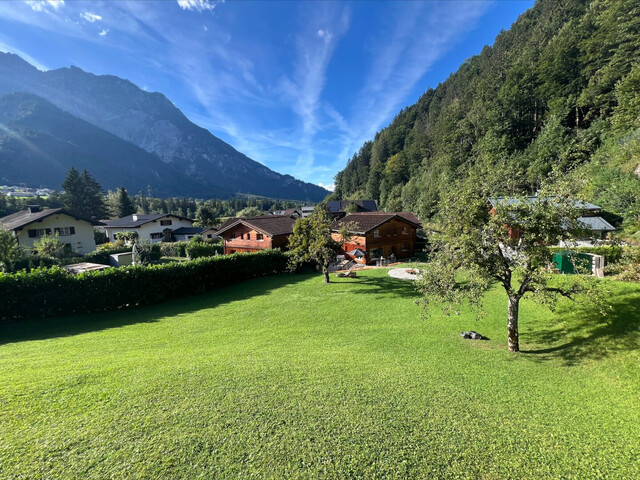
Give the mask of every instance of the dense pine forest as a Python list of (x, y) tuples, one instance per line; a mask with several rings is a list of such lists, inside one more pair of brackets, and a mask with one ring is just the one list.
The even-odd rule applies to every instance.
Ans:
[(532, 194), (551, 174), (574, 180), (579, 194), (585, 199), (602, 205), (608, 212), (622, 219), (623, 232), (628, 239), (637, 233), (640, 222), (640, 7), (638, 0), (539, 0), (532, 9), (521, 15), (510, 30), (500, 33), (493, 46), (484, 48), (480, 54), (467, 60), (458, 70), (436, 88), (427, 90), (415, 104), (401, 111), (389, 126), (378, 133), (373, 141), (366, 142), (336, 177), (336, 198), (367, 197), (377, 199), (385, 210), (412, 210), (425, 221), (437, 214), (440, 197), (459, 179), (472, 174), (483, 178), (495, 194)]

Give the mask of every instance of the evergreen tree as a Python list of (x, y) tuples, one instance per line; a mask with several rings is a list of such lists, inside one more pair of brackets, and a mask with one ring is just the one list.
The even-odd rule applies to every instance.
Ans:
[(117, 191), (109, 195), (109, 212), (111, 218), (122, 218), (131, 215), (136, 212), (136, 209), (131, 198), (125, 188), (122, 185)]
[(104, 192), (100, 185), (86, 169), (81, 173), (73, 167), (71, 167), (62, 184), (63, 192), (61, 196), (64, 208), (70, 212), (83, 218), (90, 219), (99, 219), (105, 216)]

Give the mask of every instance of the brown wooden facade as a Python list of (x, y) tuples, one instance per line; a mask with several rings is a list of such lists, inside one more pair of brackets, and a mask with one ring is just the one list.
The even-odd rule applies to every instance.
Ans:
[[(400, 217), (395, 216), (368, 231), (355, 233), (348, 242), (344, 242), (339, 253), (347, 258), (363, 264), (375, 263), (378, 258), (383, 257), (387, 259), (392, 255), (399, 259), (406, 258), (414, 255), (415, 251), (417, 225)], [(358, 258), (348, 253), (357, 249), (361, 250), (366, 255), (362, 258)], [(334, 231), (332, 235), (333, 239), (338, 242), (342, 241), (340, 234)], [(346, 216), (345, 221), (350, 218)]]
[(286, 249), (288, 245), (288, 238), (292, 231), (292, 226), (296, 219), (272, 216), (270, 217), (265, 217), (258, 219), (250, 219), (246, 220), (238, 219), (228, 226), (220, 229), (217, 233), (224, 239), (224, 254), (257, 252), (266, 249)]

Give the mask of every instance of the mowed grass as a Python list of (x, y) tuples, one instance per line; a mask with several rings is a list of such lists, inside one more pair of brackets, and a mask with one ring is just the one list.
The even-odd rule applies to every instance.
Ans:
[[(326, 286), (319, 275), (283, 275), (253, 280), (214, 292), (139, 310), (0, 325), (0, 478), (396, 478), (640, 478), (640, 287), (610, 282), (612, 313), (605, 319), (572, 303), (563, 303), (555, 314), (527, 300), (521, 307), (521, 354), (506, 352), (506, 297), (497, 289), (487, 295), (488, 316), (479, 322), (466, 310), (460, 317), (422, 319), (411, 282), (391, 279), (384, 270), (368, 270), (355, 279), (335, 279)], [(492, 340), (479, 342), (461, 339), (459, 331), (475, 329)]]

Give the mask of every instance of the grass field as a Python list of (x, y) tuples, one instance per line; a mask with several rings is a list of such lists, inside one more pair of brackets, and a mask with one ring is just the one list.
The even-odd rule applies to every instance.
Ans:
[[(479, 322), (467, 311), (461, 317), (422, 319), (411, 282), (390, 279), (383, 270), (368, 270), (355, 279), (341, 279), (324, 286), (320, 276), (283, 275), (249, 281), (211, 293), (132, 311), (0, 325), (0, 478), (318, 478), (640, 478), (640, 287), (611, 283), (614, 313), (605, 319), (565, 302), (555, 314), (525, 299), (521, 311), (521, 354), (506, 352), (506, 298), (497, 290), (489, 292), (487, 318)], [(492, 339), (481, 343), (462, 339), (459, 331), (474, 329)]]

